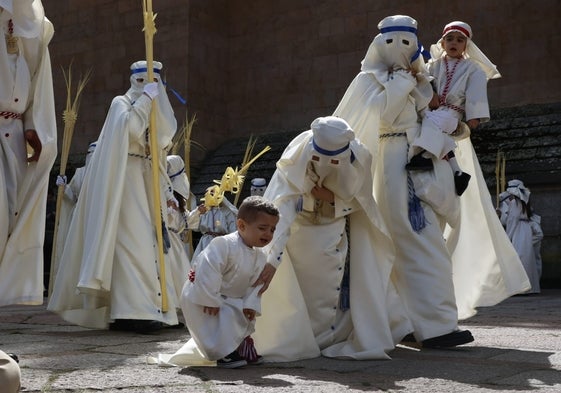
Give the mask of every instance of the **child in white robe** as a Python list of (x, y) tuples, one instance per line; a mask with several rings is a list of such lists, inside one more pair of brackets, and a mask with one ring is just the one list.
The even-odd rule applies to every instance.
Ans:
[(256, 353), (250, 334), (254, 332), (255, 318), (261, 314), (261, 298), (259, 293), (261, 286), (253, 286), (266, 263), (266, 257), (261, 248), (270, 243), (279, 219), (279, 211), (273, 204), (258, 196), (250, 196), (241, 203), (237, 218), (237, 231), (226, 235), (214, 238), (209, 244), (193, 261), (189, 278), (183, 289), (181, 303), (187, 326), (192, 337), (178, 352), (167, 359), (160, 355), (160, 361), (176, 365), (214, 365), (226, 368), (235, 368), (250, 364), (259, 364), (264, 359)]
[(471, 176), (460, 169), (454, 154), (455, 140), (469, 137), (471, 131), (481, 123), (489, 120), (489, 111), (486, 87), (488, 79), (500, 78), (500, 74), (494, 66), (472, 41), (472, 29), (466, 22), (454, 21), (444, 27), (441, 39), (431, 47), (432, 58), (427, 65), (428, 72), (434, 78), (433, 83), (435, 94), (429, 106), (430, 110), (425, 110), (420, 133), (411, 144), (411, 161), (405, 166), (409, 170), (429, 170), (433, 168), (432, 157), (443, 158), (449, 162), (454, 174), (454, 180), (457, 194), (461, 196), (467, 187)]
[(543, 239), (543, 233), (539, 224), (532, 220), (533, 213), (529, 207), (530, 190), (524, 186), (523, 182), (515, 179), (508, 182), (506, 190), (501, 196), (503, 196), (500, 210), (499, 211), (501, 222), (505, 228), (507, 234), (519, 256), (530, 282), (531, 288), (526, 293), (540, 293), (541, 258), (536, 255), (535, 245)]

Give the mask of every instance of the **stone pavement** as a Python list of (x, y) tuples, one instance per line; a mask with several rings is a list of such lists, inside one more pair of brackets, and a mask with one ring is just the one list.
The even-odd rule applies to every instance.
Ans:
[(454, 350), (438, 350), (399, 346), (392, 354), (393, 361), (355, 361), (320, 358), (289, 363), (273, 363), (233, 370), (206, 368), (167, 368), (146, 364), (146, 357), (151, 354), (175, 352), (188, 338), (187, 330), (171, 329), (148, 335), (109, 331), (91, 330), (69, 325), (41, 306), (0, 307), (0, 349), (20, 355), (23, 392), (140, 393), (242, 392), (246, 393), (269, 392), (413, 392), (418, 393), (431, 392), (541, 392), (546, 393), (561, 392), (561, 289), (544, 290), (540, 295), (513, 297), (496, 306), (482, 309), (475, 317), (463, 322), (461, 326), (470, 329), (475, 337), (475, 342)]

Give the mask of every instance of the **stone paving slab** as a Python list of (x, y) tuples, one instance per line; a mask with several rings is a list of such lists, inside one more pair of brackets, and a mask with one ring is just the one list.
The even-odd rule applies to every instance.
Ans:
[(460, 393), (485, 392), (493, 393), (524, 392), (561, 393), (561, 290), (545, 290), (539, 295), (513, 297), (496, 306), (481, 309), (477, 315), (461, 323), (462, 328), (469, 328), (475, 336), (475, 342), (457, 349), (446, 350), (420, 349), (418, 345), (399, 345), (391, 354), (393, 360), (359, 361), (319, 358), (289, 363), (273, 363), (233, 370), (226, 370), (213, 367), (169, 368), (147, 364), (147, 357), (176, 351), (190, 337), (186, 329), (167, 329), (151, 335), (88, 329), (68, 324), (42, 306), (13, 306), (0, 308), (0, 349), (19, 354), (22, 373), (23, 392), (38, 393), (200, 393), (323, 392), (397, 392), (401, 393), (456, 392)]

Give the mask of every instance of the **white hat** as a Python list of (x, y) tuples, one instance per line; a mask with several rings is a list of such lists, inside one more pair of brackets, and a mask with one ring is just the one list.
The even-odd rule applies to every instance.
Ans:
[(94, 142), (90, 143), (87, 150), (87, 154), (89, 154), (93, 153), (97, 145), (97, 142)]
[[(142, 61), (137, 61), (130, 65), (131, 74), (136, 74), (143, 73), (147, 74), (147, 62), (144, 60), (140, 60)], [(157, 61), (153, 61), (153, 72), (159, 74), (160, 72), (163, 67), (162, 63), (161, 63)]]
[(430, 51), (432, 59), (438, 59), (443, 56), (444, 56), (445, 52), (442, 46), (442, 41), (445, 35), (453, 31), (459, 32), (467, 38), (466, 48), (463, 56), (472, 60), (478, 64), (486, 74), (487, 79), (496, 79), (502, 77), (497, 68), (477, 46), (472, 39), (473, 35), (471, 27), (467, 23), (459, 21), (454, 21), (446, 25), (443, 30), (442, 36), (436, 44), (431, 45)]
[(187, 200), (189, 199), (190, 185), (186, 174), (185, 173), (185, 168), (183, 159), (177, 155), (168, 155), (167, 158), (167, 172), (172, 184), (173, 190), (177, 192)]
[(332, 156), (340, 154), (346, 151), (349, 147), (350, 141), (354, 140), (355, 135), (349, 124), (343, 119), (335, 116), (319, 117), (312, 122), (311, 127), (313, 134), (313, 148), (319, 153), (325, 155)]
[(418, 41), (417, 32), (418, 27), (417, 22), (414, 18), (404, 15), (393, 15), (385, 18), (380, 21), (378, 25), (380, 32), (373, 40), (362, 63), (361, 70), (365, 72), (381, 73), (380, 78), (387, 76), (388, 68), (401, 69), (413, 69), (419, 73), (425, 72), (424, 61), (422, 54), (426, 53), (422, 46)]
[(526, 203), (528, 203), (530, 195), (530, 190), (524, 186), (524, 184), (522, 181), (515, 179), (509, 181), (506, 190), (508, 193), (517, 197)]
[(266, 191), (267, 186), (267, 182), (265, 178), (253, 178), (251, 181), (250, 193), (252, 196), (255, 195), (263, 196), (265, 191)]
[(453, 32), (457, 32), (461, 33), (464, 37), (471, 39), (473, 37), (472, 30), (469, 24), (459, 21), (453, 21), (455, 22), (448, 23), (444, 28), (442, 33), (442, 37), (445, 37), (448, 33)]
[(253, 178), (251, 181), (251, 185), (255, 187), (261, 187), (266, 186), (267, 183), (265, 178)]

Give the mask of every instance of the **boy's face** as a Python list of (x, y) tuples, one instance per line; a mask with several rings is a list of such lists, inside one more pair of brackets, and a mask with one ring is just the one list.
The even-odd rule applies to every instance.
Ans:
[(244, 242), (249, 247), (263, 247), (270, 243), (273, 237), (279, 217), (262, 212), (258, 212), (257, 217), (253, 222), (249, 223), (242, 219), (238, 219), (237, 222), (238, 231)]
[(455, 58), (461, 58), (466, 48), (467, 39), (464, 35), (459, 32), (454, 31), (449, 33), (443, 38), (442, 42), (442, 46), (446, 53), (448, 57)]

